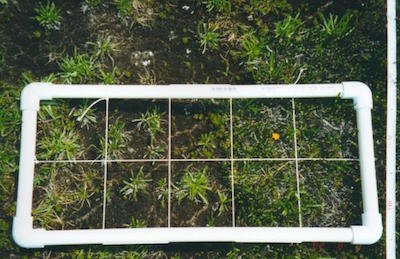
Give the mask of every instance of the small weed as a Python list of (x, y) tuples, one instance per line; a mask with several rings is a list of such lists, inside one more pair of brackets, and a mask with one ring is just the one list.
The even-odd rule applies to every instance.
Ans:
[(207, 12), (216, 11), (216, 12), (229, 13), (231, 12), (231, 2), (228, 0), (209, 0), (206, 2), (206, 6)]
[(78, 54), (75, 50), (75, 53), (73, 57), (68, 56), (62, 59), (60, 66), (61, 71), (60, 76), (66, 83), (83, 83), (91, 80), (96, 76), (96, 72), (98, 65), (92, 57), (90, 57), (86, 54)]
[(332, 36), (336, 37), (341, 38), (348, 36), (350, 33), (354, 31), (354, 27), (352, 27), (350, 23), (352, 16), (353, 15), (347, 14), (345, 15), (339, 19), (339, 17), (335, 15), (329, 14), (329, 18), (325, 17), (322, 13), (319, 13), (319, 16), (322, 23), (320, 24), (321, 30), (327, 37)]
[(118, 71), (116, 67), (115, 67), (110, 71), (108, 72), (101, 69), (100, 70), (100, 79), (102, 80), (103, 84), (114, 84), (118, 82), (117, 73)]
[(131, 172), (131, 176), (128, 181), (125, 180), (123, 181), (124, 185), (120, 191), (123, 195), (125, 199), (130, 199), (137, 202), (137, 198), (140, 192), (144, 194), (148, 193), (149, 182), (153, 181), (152, 180), (148, 178), (148, 176), (144, 174), (143, 167), (143, 165), (135, 175), (132, 170)]
[(177, 186), (174, 187), (177, 189), (176, 194), (179, 204), (183, 199), (187, 198), (191, 201), (193, 201), (197, 203), (201, 201), (206, 205), (208, 205), (207, 191), (211, 191), (211, 187), (207, 175), (208, 167), (205, 167), (201, 170), (193, 169), (189, 167), (184, 170), (184, 174)]
[(162, 158), (165, 152), (166, 151), (164, 147), (157, 145), (151, 145), (147, 147), (147, 151), (145, 155), (144, 154), (144, 158), (155, 159), (157, 159)]
[(263, 52), (265, 47), (256, 36), (254, 33), (249, 33), (244, 36), (242, 41), (241, 42), (242, 52), (241, 56), (247, 59), (247, 61), (251, 61), (255, 60), (259, 58)]
[(127, 26), (129, 19), (133, 19), (133, 21), (143, 26), (149, 26), (153, 19), (154, 13), (153, 8), (151, 8), (152, 1), (134, 0), (114, 0), (114, 2), (118, 11), (118, 16), (124, 21)]
[(282, 38), (291, 40), (303, 23), (299, 17), (299, 13), (294, 17), (290, 16), (290, 15), (286, 17), (283, 21), (276, 22), (275, 24), (275, 28), (274, 32), (276, 38)]
[[(130, 141), (131, 139), (131, 132), (126, 130), (125, 127), (126, 129), (125, 123), (124, 123), (119, 120), (118, 119), (115, 123), (109, 126), (108, 137), (108, 148), (107, 146), (108, 154), (109, 158), (113, 159), (117, 159), (123, 157), (124, 153), (125, 153), (126, 143)], [(101, 146), (103, 153), (105, 149), (105, 140), (103, 136), (102, 136), (100, 140)], [(104, 153), (102, 154), (105, 155)]]
[(200, 152), (203, 155), (208, 158), (211, 158), (213, 155), (213, 153), (217, 147), (215, 143), (216, 142), (215, 137), (215, 135), (211, 133), (207, 133), (201, 135), (199, 140), (197, 144), (200, 149), (199, 153)]
[(114, 38), (111, 36), (107, 36), (104, 34), (100, 34), (95, 42), (87, 42), (86, 45), (92, 48), (93, 56), (98, 59), (103, 59), (107, 57), (111, 60), (112, 64), (114, 64), (114, 60), (112, 56), (113, 54), (119, 50), (118, 45), (118, 44), (114, 42)]
[(166, 206), (168, 199), (168, 195), (169, 191), (168, 190), (168, 185), (167, 180), (166, 178), (162, 178), (158, 181), (157, 185), (156, 190), (157, 199), (161, 201), (161, 206), (164, 208)]
[(145, 111), (147, 112), (143, 114), (142, 113), (140, 118), (131, 121), (136, 124), (137, 128), (146, 131), (150, 134), (150, 144), (152, 147), (154, 143), (156, 138), (156, 135), (160, 133), (164, 133), (165, 131), (162, 126), (162, 124), (166, 122), (162, 118), (165, 113), (162, 113), (155, 109), (151, 111)]
[(131, 0), (114, 0), (114, 2), (118, 11), (118, 15), (122, 18), (123, 18), (127, 17), (131, 15), (133, 11), (133, 7), (132, 2)]
[(49, 134), (44, 136), (39, 143), (39, 155), (41, 159), (50, 160), (52, 159), (57, 160), (64, 160), (62, 159), (74, 160), (81, 155), (83, 151), (81, 146), (82, 145), (78, 144), (79, 139), (79, 135), (75, 131), (71, 130), (68, 131), (67, 130), (56, 127), (49, 132)]
[(39, 7), (35, 8), (34, 10), (36, 14), (35, 19), (45, 30), (58, 30), (60, 29), (61, 21), (61, 17), (60, 15), (61, 9), (57, 8), (53, 2), (47, 2), (46, 6), (40, 2)]
[(94, 103), (90, 104), (90, 106), (87, 102), (77, 108), (73, 108), (70, 112), (69, 116), (72, 116), (77, 118), (75, 119), (81, 123), (81, 128), (85, 128), (88, 129), (97, 123), (97, 117), (95, 113), (97, 111), (92, 107)]
[(85, 183), (81, 186), (79, 186), (79, 187), (75, 193), (75, 199), (78, 203), (79, 205), (78, 210), (82, 209), (85, 205), (85, 203), (88, 207), (92, 207), (91, 206), (90, 198), (96, 193), (94, 191), (90, 190), (87, 183)]
[(200, 46), (202, 50), (202, 54), (204, 54), (209, 50), (216, 50), (219, 48), (219, 44), (221, 35), (217, 32), (218, 28), (217, 26), (213, 26), (206, 23), (200, 23), (198, 27), (198, 33), (200, 41)]
[(228, 211), (227, 202), (228, 204), (229, 200), (225, 193), (219, 190), (217, 190), (218, 198), (218, 209), (217, 207), (218, 212), (218, 216), (220, 216), (226, 211)]
[(145, 221), (143, 220), (137, 219), (133, 217), (131, 217), (131, 220), (129, 224), (127, 224), (127, 227), (134, 228), (143, 228), (147, 226)]

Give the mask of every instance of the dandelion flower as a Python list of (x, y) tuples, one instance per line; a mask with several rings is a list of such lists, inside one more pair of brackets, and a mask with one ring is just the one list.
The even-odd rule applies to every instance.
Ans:
[(272, 133), (272, 138), (276, 141), (280, 139), (280, 134), (278, 133)]

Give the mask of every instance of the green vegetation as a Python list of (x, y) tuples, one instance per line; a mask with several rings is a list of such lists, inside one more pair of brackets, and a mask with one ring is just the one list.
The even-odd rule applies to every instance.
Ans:
[[(107, 145), (108, 156), (112, 159), (117, 159), (123, 157), (125, 150), (126, 144), (132, 137), (130, 132), (126, 131), (126, 127), (124, 122), (117, 120), (115, 123), (109, 126), (108, 135), (108, 147)], [(105, 155), (105, 139), (102, 135), (100, 140), (101, 144), (101, 150), (103, 151), (103, 155)]]
[(327, 18), (322, 14), (320, 14), (320, 18), (322, 22), (321, 27), (322, 32), (327, 36), (338, 37), (345, 37), (349, 35), (353, 30), (354, 32), (354, 27), (351, 26), (351, 20), (352, 16), (351, 14), (347, 14), (340, 18), (340, 20), (338, 16), (331, 14), (330, 13), (328, 18)]
[(145, 194), (147, 193), (148, 183), (152, 181), (147, 174), (146, 176), (143, 170), (143, 167), (140, 167), (139, 171), (135, 173), (134, 174), (132, 170), (131, 172), (131, 176), (128, 181), (123, 181), (124, 185), (124, 186), (120, 191), (123, 195), (125, 199), (131, 199), (137, 202), (137, 198), (139, 193)]
[(44, 6), (44, 4), (40, 2), (38, 7), (33, 9), (36, 13), (35, 19), (39, 24), (41, 26), (46, 30), (58, 30), (60, 29), (61, 21), (61, 17), (60, 15), (61, 9), (55, 6), (54, 2), (47, 2)]
[[(215, 0), (184, 2), (124, 0), (38, 1), (0, 0), (0, 134), (0, 205), (0, 257), (116, 258), (198, 258), (320, 258), (380, 258), (384, 257), (384, 238), (370, 246), (316, 243), (288, 245), (262, 244), (201, 245), (192, 250), (190, 245), (168, 247), (154, 246), (129, 246), (109, 247), (97, 246), (58, 248), (48, 247), (35, 251), (20, 249), (11, 239), (11, 224), (15, 211), (15, 198), (19, 153), (21, 115), (19, 111), (19, 96), (24, 85), (36, 81), (72, 84), (142, 84), (200, 83), (253, 84), (343, 82), (353, 80), (362, 81), (370, 85), (374, 98), (373, 117), (377, 172), (385, 172), (385, 113), (386, 43), (384, 1), (374, 0), (363, 3), (344, 1), (275, 1), (255, 0), (247, 1)], [(292, 161), (235, 161), (233, 179), (231, 174), (230, 111), (229, 100), (172, 100), (171, 124), (168, 125), (168, 100), (109, 100), (107, 158), (112, 160), (129, 159), (160, 159), (148, 162), (104, 162), (106, 141), (105, 100), (60, 100), (42, 101), (38, 115), (36, 157), (33, 200), (34, 226), (51, 229), (102, 228), (103, 201), (106, 209), (105, 228), (150, 227), (167, 227), (170, 207), (171, 226), (232, 226), (232, 180), (234, 184), (236, 226), (298, 226), (300, 213), (303, 226), (346, 226), (360, 223), (361, 207), (357, 162), (317, 161), (298, 161), (299, 185), (297, 189), (296, 164)], [(295, 154), (294, 134), (297, 138), (297, 155), (301, 158), (358, 158), (357, 131), (352, 103), (341, 100), (251, 100), (233, 99), (233, 149), (235, 158), (293, 158)], [(384, 214), (384, 178), (378, 173), (378, 185), (381, 210)], [(181, 158), (198, 159), (224, 158), (224, 162), (191, 162), (173, 161)], [(168, 174), (168, 142), (171, 141), (171, 180)], [(91, 160), (95, 162), (64, 163), (59, 160)], [(292, 106), (297, 109), (293, 118)], [(167, 129), (171, 126), (171, 140)], [(103, 175), (107, 167), (107, 180)], [(299, 196), (302, 207), (298, 209)]]
[(61, 69), (60, 78), (62, 79), (67, 83), (84, 83), (89, 81), (95, 77), (96, 73), (97, 64), (95, 62), (93, 58), (85, 54), (80, 54), (76, 53), (71, 57), (68, 56), (62, 59), (60, 65), (60, 71)]
[(201, 170), (196, 170), (194, 171), (190, 168), (186, 168), (183, 176), (180, 181), (175, 188), (176, 188), (176, 194), (179, 202), (186, 198), (197, 203), (201, 201), (206, 205), (209, 203), (207, 197), (207, 191), (211, 191), (210, 183), (207, 177), (207, 172), (208, 168), (205, 167)]
[(200, 45), (202, 49), (202, 54), (206, 54), (206, 51), (213, 50), (217, 50), (219, 47), (220, 36), (218, 32), (218, 27), (214, 25), (210, 25), (206, 23), (199, 24), (199, 26), (198, 31), (200, 40)]
[(51, 131), (49, 135), (44, 136), (38, 147), (39, 148), (38, 152), (42, 154), (40, 158), (47, 160), (53, 160), (51, 159), (60, 160), (73, 160), (80, 155), (79, 153), (82, 148), (78, 143), (79, 136), (73, 131), (66, 132), (65, 130), (63, 131), (57, 128), (56, 128)]

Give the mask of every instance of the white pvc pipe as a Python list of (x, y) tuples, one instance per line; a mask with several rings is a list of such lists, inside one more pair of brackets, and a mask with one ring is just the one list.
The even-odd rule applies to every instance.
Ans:
[(397, 76), (396, 57), (397, 53), (396, 18), (396, 0), (388, 0), (387, 3), (387, 117), (386, 152), (386, 234), (386, 256), (391, 259), (396, 257), (396, 114), (397, 110), (396, 106), (397, 98), (396, 88), (397, 82)]
[(289, 243), (312, 242), (317, 240), (321, 242), (352, 242), (353, 234), (351, 228), (307, 228), (285, 227), (190, 227), (179, 227), (169, 228), (165, 228), (109, 229), (77, 230), (61, 230), (47, 231), (40, 229), (33, 230), (29, 235), (33, 237), (30, 245), (36, 247), (43, 246), (43, 244), (50, 245), (83, 244), (101, 244), (105, 245), (128, 244), (160, 244), (174, 242), (231, 242), (254, 243), (260, 242)]
[[(50, 84), (38, 83), (30, 84), (23, 90), (21, 100), (21, 108), (23, 113), (20, 166), (17, 203), (17, 210), (13, 226), (13, 239), (22, 247), (42, 247), (46, 245), (98, 243), (107, 244), (189, 242), (225, 241), (248, 242), (351, 242), (355, 244), (370, 244), (375, 242), (380, 238), (382, 231), (382, 223), (378, 208), (371, 120), (372, 95), (369, 89), (365, 84), (358, 82), (345, 82), (341, 84), (313, 85), (262, 85), (256, 86), (248, 85), (244, 86), (226, 85), (180, 85), (158, 86), (100, 86), (64, 85), (58, 86)], [(40, 100), (56, 98), (293, 98), (338, 97), (346, 99), (352, 99), (357, 113), (357, 125), (358, 129), (363, 203), (362, 225), (345, 228), (292, 228), (280, 227), (276, 228), (262, 227), (241, 228), (237, 227), (211, 228), (162, 228), (140, 229), (120, 229), (47, 231), (43, 229), (33, 229), (31, 213), (36, 129), (36, 118)]]

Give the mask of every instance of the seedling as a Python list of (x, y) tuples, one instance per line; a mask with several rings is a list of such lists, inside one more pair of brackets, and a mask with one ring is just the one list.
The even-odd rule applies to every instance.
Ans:
[(146, 131), (150, 134), (150, 144), (152, 147), (154, 143), (156, 138), (156, 135), (160, 133), (164, 133), (166, 131), (162, 128), (162, 124), (166, 122), (162, 118), (165, 113), (161, 113), (155, 109), (151, 111), (146, 111), (146, 113), (142, 114), (141, 115), (139, 119), (135, 119), (131, 121), (136, 124), (137, 128)]
[(353, 32), (355, 28), (351, 26), (350, 22), (353, 15), (347, 14), (340, 18), (337, 15), (329, 14), (329, 17), (327, 18), (321, 13), (320, 12), (319, 16), (322, 23), (320, 25), (322, 32), (327, 36), (334, 36), (340, 38), (348, 36), (351, 32)]
[(201, 135), (199, 140), (197, 144), (200, 149), (199, 150), (200, 153), (205, 157), (211, 158), (213, 156), (214, 152), (217, 147), (215, 143), (215, 135), (211, 133), (207, 133)]
[(35, 8), (34, 10), (36, 14), (35, 19), (45, 30), (58, 30), (60, 29), (61, 21), (61, 17), (60, 15), (61, 9), (57, 8), (53, 2), (47, 2), (46, 6), (40, 2), (39, 7)]
[(278, 38), (291, 39), (296, 33), (303, 23), (299, 17), (298, 13), (295, 17), (289, 16), (291, 15), (288, 16), (282, 21), (275, 23), (275, 28), (274, 33), (275, 31), (275, 37)]
[(211, 191), (211, 188), (207, 174), (208, 167), (204, 167), (204, 168), (200, 170), (188, 167), (184, 171), (185, 173), (176, 187), (176, 194), (179, 203), (186, 198), (198, 204), (201, 200), (205, 205), (208, 205), (207, 191)]
[(198, 27), (198, 33), (200, 40), (200, 46), (202, 50), (202, 54), (204, 54), (209, 50), (217, 50), (219, 47), (220, 38), (220, 34), (218, 32), (218, 27), (216, 26), (212, 26), (206, 23), (200, 23)]
[(98, 59), (103, 59), (107, 57), (111, 60), (112, 64), (114, 64), (114, 60), (112, 56), (114, 53), (118, 51), (118, 45), (119, 44), (115, 43), (113, 36), (107, 36), (104, 34), (100, 34), (95, 42), (87, 42), (86, 44), (91, 47), (93, 52), (93, 56)]
[(98, 68), (98, 65), (93, 58), (88, 56), (87, 54), (79, 54), (75, 51), (74, 55), (66, 57), (61, 60), (60, 67), (61, 71), (60, 76), (66, 83), (79, 83), (88, 82), (96, 76), (96, 72)]
[(93, 103), (89, 105), (88, 104), (87, 102), (76, 109), (74, 107), (69, 114), (69, 116), (72, 116), (77, 118), (75, 119), (81, 123), (81, 128), (85, 128), (88, 129), (96, 124), (97, 120), (97, 117), (95, 113), (96, 111), (93, 107), (92, 109)]
[[(109, 126), (108, 135), (108, 139), (107, 154), (110, 158), (115, 159), (121, 158), (125, 153), (126, 152), (125, 147), (126, 147), (126, 143), (130, 141), (131, 137), (131, 132), (126, 130), (126, 128), (125, 123), (119, 120), (115, 120), (117, 121)], [(101, 149), (104, 153), (105, 149), (105, 139), (102, 135), (100, 139), (101, 147)]]
[(57, 160), (67, 159), (70, 160), (74, 160), (80, 156), (83, 152), (81, 145), (78, 143), (79, 135), (73, 130), (67, 130), (56, 127), (50, 131), (43, 137), (39, 143), (39, 150), (40, 158), (48, 160), (52, 159)]
[(231, 2), (228, 0), (209, 0), (206, 2), (206, 6), (207, 12), (215, 11), (218, 12), (229, 13), (231, 10)]
[(252, 33), (246, 34), (241, 42), (242, 52), (241, 52), (243, 57), (248, 61), (253, 61), (259, 58), (263, 52), (264, 47), (263, 45), (253, 32)]
[(153, 181), (149, 178), (149, 176), (144, 174), (143, 167), (143, 165), (135, 175), (131, 169), (131, 176), (128, 181), (125, 180), (123, 181), (124, 185), (120, 192), (124, 197), (126, 199), (130, 199), (134, 201), (137, 201), (138, 196), (140, 193), (143, 194), (147, 194), (148, 192), (149, 182)]
[(122, 18), (124, 18), (131, 15), (133, 11), (133, 7), (132, 2), (131, 0), (114, 0), (114, 2), (116, 6), (118, 11), (118, 15)]
[(227, 204), (229, 201), (229, 200), (225, 193), (219, 190), (217, 190), (218, 198), (218, 206), (217, 210), (218, 212), (218, 216), (220, 216), (225, 212), (229, 210)]
[(141, 228), (146, 227), (146, 222), (143, 220), (137, 219), (133, 217), (131, 217), (131, 222), (125, 226), (132, 228)]
[(158, 181), (156, 189), (157, 199), (161, 201), (161, 206), (164, 208), (166, 206), (168, 198), (168, 185), (167, 180), (166, 178), (162, 178)]

